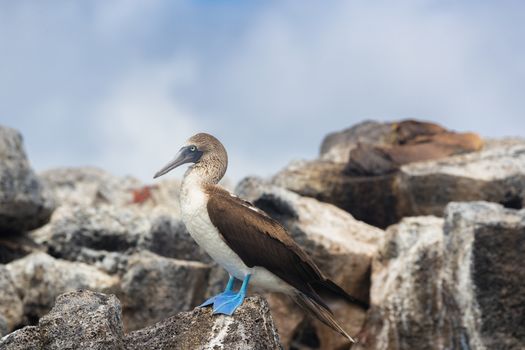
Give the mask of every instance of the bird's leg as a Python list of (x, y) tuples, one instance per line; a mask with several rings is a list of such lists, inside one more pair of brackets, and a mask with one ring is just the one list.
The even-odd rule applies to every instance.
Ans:
[(223, 293), (231, 292), (234, 284), (235, 279), (234, 277), (230, 275), (229, 278), (227, 285)]
[(232, 293), (228, 295), (221, 295), (217, 297), (213, 304), (214, 314), (221, 314), (232, 315), (238, 307), (242, 304), (247, 292), (249, 281), (252, 275), (248, 274), (243, 281), (241, 288), (238, 293)]
[(208, 299), (198, 307), (203, 307), (211, 305), (215, 303), (217, 299), (218, 298), (222, 296), (235, 295), (235, 294), (232, 290), (234, 283), (235, 279), (234, 277), (230, 275), (229, 278), (227, 285), (225, 289), (222, 293), (216, 295)]

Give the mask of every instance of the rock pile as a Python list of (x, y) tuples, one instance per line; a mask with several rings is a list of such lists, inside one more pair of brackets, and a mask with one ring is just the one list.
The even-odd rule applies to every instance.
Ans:
[[(521, 349), (525, 347), (525, 318), (525, 275), (520, 267), (525, 251), (525, 157), (525, 139), (483, 140), (475, 134), (453, 132), (435, 124), (412, 121), (389, 123), (365, 122), (324, 138), (319, 159), (294, 162), (269, 179), (245, 178), (234, 191), (280, 221), (327, 275), (356, 297), (371, 302), (368, 312), (329, 300), (335, 316), (346, 329), (361, 340), (353, 349)], [(178, 199), (180, 184), (177, 180), (148, 185), (130, 177), (119, 178), (95, 168), (67, 168), (50, 170), (36, 176), (30, 169), (18, 133), (5, 127), (0, 131), (0, 335), (13, 332), (0, 342), (0, 349), (53, 348), (180, 349), (279, 349), (274, 321), (285, 349), (348, 349), (352, 344), (320, 323), (308, 317), (284, 295), (263, 292), (272, 314), (263, 298), (250, 298), (233, 318), (211, 316), (208, 309), (189, 310), (224, 287), (227, 276), (191, 239), (180, 219)]]
[(77, 349), (107, 350), (105, 349), (126, 350), (200, 349), (204, 350), (235, 349), (257, 349), (262, 350), (271, 349), (276, 350), (282, 348), (266, 302), (260, 297), (248, 298), (238, 310), (235, 318), (224, 316), (213, 316), (210, 309), (196, 309), (190, 312), (184, 312), (168, 318), (152, 326), (125, 334), (122, 319), (120, 302), (115, 296), (83, 290), (79, 290), (60, 295), (57, 299), (55, 305), (51, 311), (40, 319), (37, 326), (29, 326), (14, 332), (0, 340), (0, 350), (50, 349), (48, 350)]
[[(445, 206), (452, 201), (470, 201), (481, 200), (499, 203), (510, 208), (521, 209), (525, 202), (525, 140), (508, 139), (488, 141), (484, 147), (480, 138), (472, 134), (455, 134), (447, 131), (431, 134), (442, 139), (428, 139), (428, 132), (418, 137), (413, 135), (408, 138), (412, 144), (399, 144), (400, 140), (407, 140), (406, 134), (413, 133), (414, 123), (381, 123), (366, 122), (342, 132), (328, 136), (323, 143), (321, 158), (311, 161), (294, 162), (273, 177), (273, 183), (302, 195), (312, 197), (335, 205), (349, 212), (357, 219), (382, 228), (398, 222), (404, 217), (423, 215), (442, 216)], [(405, 147), (419, 147), (403, 156), (399, 156)], [(418, 123), (416, 129), (437, 129), (433, 123), (425, 127)], [(394, 146), (384, 146), (392, 139), (398, 141)], [(445, 150), (436, 153), (435, 149)]]

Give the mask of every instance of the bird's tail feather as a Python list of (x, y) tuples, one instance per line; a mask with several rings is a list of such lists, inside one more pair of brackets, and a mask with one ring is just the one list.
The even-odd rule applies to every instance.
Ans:
[(353, 344), (357, 341), (352, 337), (339, 325), (335, 319), (331, 310), (322, 305), (320, 305), (303, 293), (297, 292), (293, 297), (294, 301), (300, 306), (308, 312), (312, 314), (321, 321), (325, 324), (344, 336), (349, 339)]
[(366, 311), (369, 307), (368, 303), (358, 299), (349, 294), (335, 283), (329, 279), (325, 279), (325, 280), (317, 282), (311, 286), (319, 296), (323, 297), (331, 298), (329, 297), (342, 298), (352, 304), (356, 305), (360, 307)]

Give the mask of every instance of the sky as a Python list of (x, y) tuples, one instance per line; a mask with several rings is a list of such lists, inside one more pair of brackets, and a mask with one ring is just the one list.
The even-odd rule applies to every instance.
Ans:
[(0, 0), (0, 124), (21, 130), (31, 163), (37, 171), (64, 166), (98, 166), (118, 175), (133, 175), (149, 183), (156, 171), (170, 160), (189, 136), (202, 131), (212, 133), (224, 143), (229, 153), (229, 177), (237, 181), (246, 175), (270, 176), (294, 159), (316, 158), (323, 136), (368, 119), (388, 121), (410, 118), (433, 121), (458, 131), (474, 131), (486, 137), (525, 136), (525, 1), (371, 0), (353, 1), (260, 1), (212, 0), (188, 1), (162, 0), (48, 1)]

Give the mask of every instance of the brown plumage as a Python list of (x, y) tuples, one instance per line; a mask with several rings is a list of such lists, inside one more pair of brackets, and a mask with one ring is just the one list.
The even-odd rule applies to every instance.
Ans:
[[(215, 185), (209, 185), (205, 187), (209, 197), (207, 208), (211, 220), (222, 235), (224, 240), (239, 256), (248, 267), (262, 266), (295, 288), (298, 292), (293, 299), (302, 307), (313, 314), (326, 324), (353, 341), (353, 340), (336, 322), (330, 309), (318, 294), (335, 296), (366, 309), (368, 304), (353, 297), (347, 293), (332, 281), (325, 277), (313, 261), (305, 252), (291, 237), (283, 226), (259, 209), (256, 209), (248, 202), (233, 196), (225, 190)], [(253, 254), (254, 251), (261, 251), (265, 254)]]

